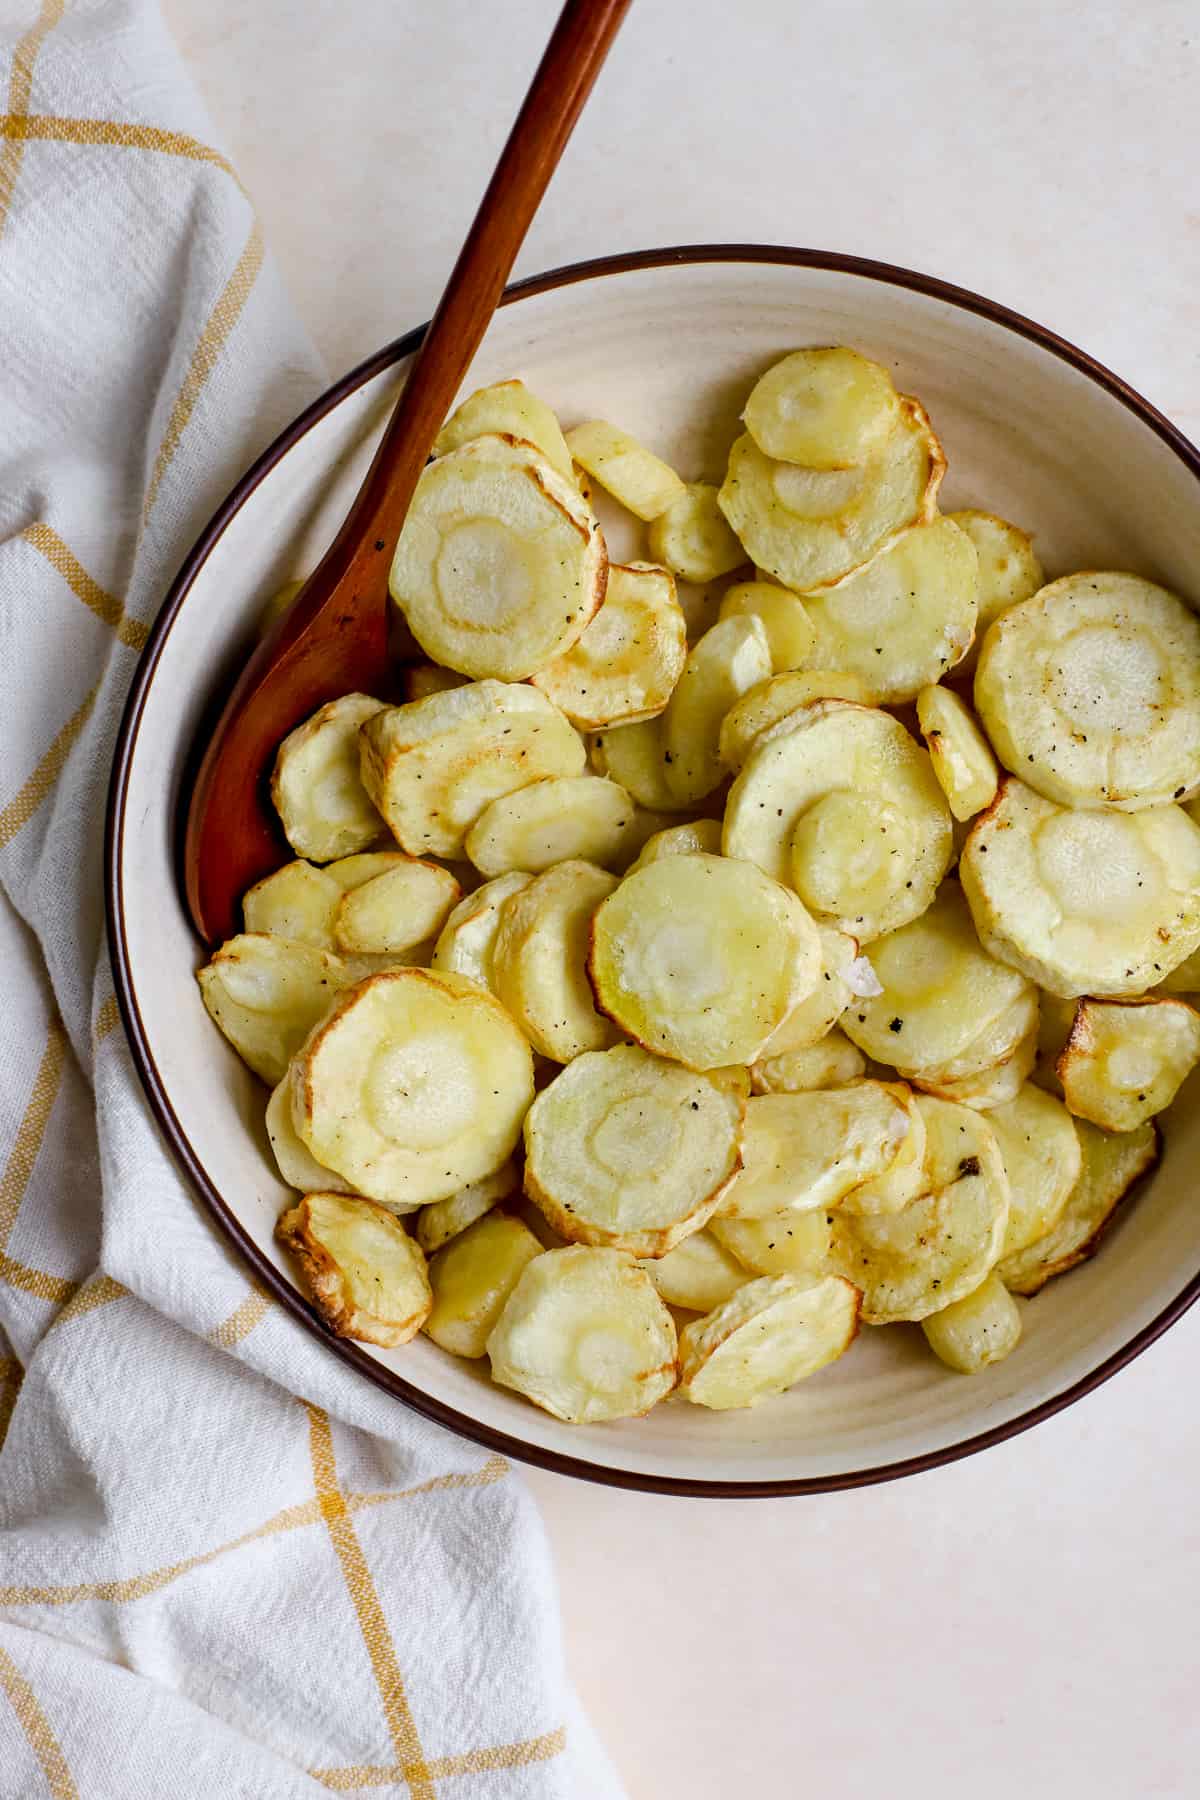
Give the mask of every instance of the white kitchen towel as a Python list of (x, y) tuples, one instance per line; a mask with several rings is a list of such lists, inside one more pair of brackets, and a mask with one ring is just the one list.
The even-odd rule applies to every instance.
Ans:
[(506, 1462), (417, 1419), (337, 1362), (259, 1291), (195, 1205), (149, 1123), (119, 1025), (103, 944), (101, 844), (108, 765), (123, 697), (165, 588), (205, 518), (242, 468), (321, 385), (324, 373), (289, 309), (246, 192), (223, 154), (148, 0), (0, 0), (0, 1302), (0, 1797), (79, 1796), (81, 1800), (262, 1800), (359, 1789), (426, 1800), (605, 1799), (620, 1789), (568, 1690), (547, 1547), (527, 1493)]

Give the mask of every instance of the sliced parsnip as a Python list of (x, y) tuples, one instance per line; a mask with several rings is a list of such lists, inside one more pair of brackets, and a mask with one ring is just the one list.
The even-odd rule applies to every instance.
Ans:
[(768, 1275), (792, 1274), (816, 1276), (830, 1272), (829, 1260), (832, 1237), (832, 1215), (822, 1210), (800, 1213), (788, 1209), (762, 1218), (745, 1219), (719, 1215), (712, 1218), (707, 1230), (750, 1272)]
[(572, 859), (545, 871), (504, 901), (491, 952), (492, 986), (540, 1055), (565, 1064), (586, 1051), (598, 1051), (614, 1043), (618, 1035), (609, 1020), (594, 1009), (586, 966), (595, 909), (617, 888), (617, 878), (585, 861)]
[(661, 722), (665, 782), (680, 804), (696, 804), (720, 785), (727, 772), (719, 753), (720, 732), (725, 716), (741, 695), (771, 676), (771, 659), (766, 632), (759, 618), (747, 614), (716, 623), (694, 645)]
[[(960, 886), (947, 880), (922, 916), (871, 943), (871, 963), (883, 990), (877, 997), (861, 999), (840, 1018), (843, 1031), (868, 1056), (910, 1072), (932, 1071), (958, 1079), (994, 1064), (1015, 1047), (1016, 1039), (995, 1049), (994, 1040), (980, 1041), (990, 1026), (1018, 1002), (1032, 995), (1032, 984), (1014, 970), (990, 956), (980, 945)], [(1028, 1009), (1017, 1018), (1023, 1036), (1036, 1021), (1036, 1012)], [(956, 1061), (978, 1043), (980, 1060)]]
[(299, 1136), (318, 1161), (337, 1172), (357, 1190), (401, 1212), (450, 1196), (468, 1183), (495, 1172), (514, 1151), (533, 1092), (532, 1060), (528, 1044), (501, 1005), (474, 983), (455, 974), (408, 968), (377, 974), (345, 994), (291, 1063), (293, 1123)]
[(266, 1130), (279, 1172), (284, 1182), (302, 1193), (351, 1193), (354, 1189), (338, 1175), (317, 1162), (297, 1134), (292, 1119), (291, 1087), (286, 1075), (273, 1090), (266, 1111)]
[(754, 1406), (818, 1371), (844, 1353), (857, 1333), (860, 1294), (850, 1282), (833, 1275), (804, 1280), (790, 1275), (759, 1277), (743, 1285), (726, 1303), (685, 1327), (679, 1339), (681, 1393), (693, 1403), (720, 1410)]
[(493, 989), (492, 951), (499, 927), (502, 907), (507, 899), (527, 886), (532, 878), (524, 873), (515, 871), (485, 883), (461, 901), (450, 914), (437, 940), (432, 959), (433, 968), (468, 977), (487, 989)]
[(1069, 1112), (1111, 1132), (1131, 1131), (1171, 1104), (1185, 1079), (1200, 1060), (1200, 1013), (1183, 1001), (1163, 998), (1121, 1003), (1085, 999), (1079, 1005), (1069, 1037), (1056, 1065)]
[(982, 1282), (1000, 1255), (1009, 1211), (1008, 1181), (996, 1136), (983, 1114), (920, 1094), (915, 1101), (926, 1117), (925, 1192), (898, 1211), (852, 1214), (841, 1208), (833, 1216), (832, 1258), (836, 1268), (863, 1290), (862, 1318), (868, 1323), (885, 1324), (903, 1320), (920, 1320), (966, 1296)]
[(415, 1219), (415, 1235), (426, 1255), (432, 1255), (488, 1213), (502, 1201), (520, 1195), (521, 1178), (514, 1164), (507, 1160), (497, 1171), (469, 1184), (444, 1200), (429, 1203), (421, 1208)]
[(987, 632), (975, 678), (975, 702), (1001, 762), (1041, 794), (1064, 805), (1139, 810), (1182, 798), (1200, 783), (1200, 619), (1174, 594), (1132, 575), (1086, 571), (1057, 580), (1004, 613)]
[(887, 1172), (898, 1158), (910, 1131), (905, 1089), (878, 1081), (859, 1081), (844, 1088), (750, 1098), (746, 1106), (742, 1170), (721, 1203), (721, 1217), (762, 1218), (790, 1209), (798, 1213), (833, 1207), (855, 1188)]
[(578, 1057), (538, 1095), (525, 1122), (526, 1192), (549, 1222), (567, 1240), (628, 1250), (639, 1256), (661, 1256), (706, 1221), (741, 1164), (740, 1141), (745, 1099), (720, 1073), (696, 1073), (650, 1055), (638, 1046), (622, 1045)]
[(888, 370), (848, 347), (803, 348), (784, 357), (761, 376), (750, 393), (743, 416), (748, 431), (763, 453), (784, 462), (802, 464), (814, 469), (847, 470), (880, 449), (898, 422), (900, 400)]
[(597, 772), (618, 782), (644, 808), (658, 812), (670, 813), (690, 810), (689, 803), (681, 799), (668, 783), (668, 767), (663, 743), (661, 718), (653, 718), (637, 723), (613, 727), (595, 735), (591, 741), (591, 761)]
[(707, 1228), (691, 1234), (660, 1258), (646, 1259), (641, 1263), (661, 1297), (670, 1305), (705, 1313), (727, 1301), (748, 1279), (748, 1272)]
[(579, 425), (566, 434), (566, 441), (573, 458), (621, 505), (644, 521), (653, 520), (685, 494), (685, 483), (669, 466), (626, 433), (604, 421), (596, 420)]
[(336, 1335), (390, 1348), (408, 1342), (418, 1333), (430, 1310), (432, 1298), (423, 1253), (388, 1210), (369, 1199), (330, 1192), (310, 1193), (280, 1218), (276, 1234), (297, 1259), (314, 1305)]
[(304, 860), (294, 860), (249, 888), (242, 900), (246, 933), (280, 937), (329, 950), (334, 949), (333, 920), (344, 889), (328, 870), (316, 867)]
[(581, 730), (650, 719), (663, 711), (683, 670), (687, 654), (687, 629), (672, 573), (647, 562), (610, 566), (604, 602), (575, 644), (536, 673), (531, 679)]
[(805, 669), (776, 675), (750, 689), (730, 708), (721, 726), (718, 747), (720, 759), (730, 770), (739, 770), (754, 746), (776, 727), (782, 730), (788, 720), (813, 702), (823, 699), (840, 699), (866, 706), (874, 703), (878, 696), (858, 674), (839, 670)]
[(604, 600), (608, 557), (598, 523), (570, 477), (560, 473), (533, 444), (497, 434), (477, 437), (425, 466), (409, 508), (390, 571), (389, 588), (421, 649), (436, 663), (474, 677), (521, 681), (571, 647)]
[(845, 470), (820, 471), (769, 458), (747, 434), (734, 442), (719, 499), (720, 507), (754, 564), (800, 594), (841, 578), (882, 549), (898, 531), (934, 517), (937, 494), (946, 465), (943, 452), (922, 408), (914, 399), (902, 397), (896, 427), (867, 460)]
[(941, 1098), (985, 1112), (1012, 1102), (1033, 1072), (1037, 1056), (1037, 1033), (1031, 1030), (1007, 1057), (985, 1069), (959, 1078), (915, 1074), (910, 1077), (916, 1086)]
[(570, 776), (582, 773), (585, 757), (583, 742), (557, 707), (531, 686), (487, 680), (379, 712), (362, 731), (360, 744), (363, 781), (401, 846), (412, 855), (462, 856), (466, 833), (491, 801), (548, 776)]
[(271, 796), (289, 842), (299, 856), (321, 863), (365, 849), (385, 836), (386, 827), (360, 775), (359, 728), (384, 709), (382, 703), (362, 694), (350, 694), (328, 703), (284, 739), (277, 753), (271, 781)]
[(599, 907), (594, 918), (588, 970), (599, 1007), (628, 1034), (649, 1049), (700, 1070), (753, 1061), (789, 1013), (820, 981), (821, 947), (816, 928), (794, 895), (751, 865), (718, 856), (695, 854), (662, 858), (629, 875)]
[(336, 881), (341, 892), (346, 893), (408, 863), (409, 859), (403, 852), (394, 849), (359, 853), (339, 859), (326, 865), (323, 872)]
[(467, 855), (484, 876), (494, 876), (520, 870), (538, 873), (562, 861), (579, 858), (607, 868), (621, 863), (633, 823), (634, 803), (627, 791), (607, 778), (585, 775), (547, 778), (494, 800), (480, 815), (464, 840)]
[(807, 1047), (761, 1057), (751, 1066), (752, 1091), (757, 1094), (798, 1093), (846, 1085), (865, 1074), (866, 1063), (860, 1052), (838, 1029), (832, 1029), (817, 1042)]
[(757, 741), (730, 792), (725, 813), (725, 855), (752, 861), (775, 879), (790, 882), (820, 921), (836, 925), (865, 942), (893, 930), (926, 911), (948, 866), (952, 850), (951, 816), (925, 753), (891, 714), (842, 702), (824, 700), (804, 709), (787, 728)]
[(719, 616), (722, 621), (735, 617), (753, 616), (759, 619), (767, 635), (772, 669), (777, 674), (799, 668), (807, 662), (815, 637), (815, 631), (798, 596), (774, 583), (756, 580), (731, 584), (722, 597)]
[(458, 882), (450, 872), (436, 863), (407, 858), (386, 871), (349, 889), (340, 898), (333, 924), (335, 944), (341, 955), (382, 955), (405, 952), (437, 935), (462, 893)]
[(456, 1236), (434, 1255), (428, 1268), (433, 1304), (424, 1325), (425, 1333), (444, 1350), (467, 1359), (486, 1356), (489, 1337), (523, 1271), (543, 1251), (540, 1241), (520, 1219), (505, 1213), (489, 1212)]
[(652, 521), (649, 533), (649, 545), (652, 556), (681, 579), (696, 584), (707, 583), (740, 567), (746, 560), (745, 552), (717, 504), (717, 488), (707, 482), (688, 483), (683, 493)]
[(342, 958), (303, 942), (249, 933), (238, 935), (224, 943), (197, 976), (204, 1003), (215, 1024), (244, 1062), (272, 1087), (282, 1080), (292, 1056), (341, 992), (355, 979), (355, 972)]
[(961, 660), (974, 636), (977, 612), (977, 555), (970, 538), (949, 520), (940, 517), (902, 532), (871, 561), (816, 593), (802, 596), (815, 638), (805, 663), (810, 668), (847, 669), (872, 686), (881, 703), (895, 704), (913, 700), (924, 685), (936, 682)]
[(1110, 1134), (1080, 1120), (1075, 1123), (1082, 1155), (1082, 1171), (1057, 1221), (1048, 1232), (1013, 1254), (1006, 1254), (995, 1271), (1011, 1292), (1027, 1296), (1037, 1293), (1047, 1281), (1093, 1256), (1117, 1206), (1137, 1180), (1158, 1162), (1162, 1144), (1156, 1126), (1148, 1122), (1127, 1133)]
[(763, 1047), (758, 1060), (780, 1057), (809, 1048), (826, 1037), (851, 1002), (854, 993), (849, 983), (858, 954), (857, 940), (843, 932), (822, 924), (817, 927), (821, 953), (820, 975), (806, 996), (794, 1006)]
[(645, 1272), (628, 1256), (616, 1250), (576, 1246), (551, 1250), (533, 1259), (523, 1271), (486, 1343), (494, 1380), (521, 1393), (554, 1416), (571, 1423), (593, 1423), (642, 1415), (674, 1388), (677, 1378), (677, 1337), (672, 1317)]
[(908, 1118), (907, 1133), (893, 1162), (885, 1171), (851, 1190), (840, 1203), (849, 1214), (891, 1213), (899, 1211), (924, 1192), (926, 1184), (927, 1127), (925, 1114), (917, 1101), (917, 1096), (901, 1084), (892, 1084), (892, 1090), (906, 1107)]
[(1016, 967), (1054, 995), (1117, 997), (1141, 994), (1200, 946), (1200, 830), (1180, 807), (1168, 805), (1137, 813), (1067, 810), (1014, 778), (1007, 778), (991, 808), (977, 819), (960, 857), (960, 877), (981, 941), (993, 955)]
[(497, 434), (521, 439), (533, 445), (566, 480), (574, 482), (573, 463), (559, 424), (552, 410), (517, 379), (510, 379), (477, 390), (463, 400), (446, 421), (434, 443), (433, 456), (440, 457), (478, 437)]
[(1022, 1322), (1019, 1308), (996, 1274), (990, 1274), (976, 1289), (950, 1306), (922, 1319), (922, 1329), (930, 1347), (942, 1362), (958, 1373), (974, 1374), (1007, 1357), (1016, 1347), (1021, 1335)]
[(1030, 1036), (1036, 1036), (1039, 1028), (1039, 1008), (1043, 996), (1028, 984), (964, 1049), (941, 1065), (928, 1065), (918, 1070), (906, 1071), (910, 1078), (920, 1077), (931, 1081), (952, 1083), (983, 1074), (1008, 1060)]
[(916, 698), (919, 727), (928, 747), (934, 772), (943, 790), (955, 819), (963, 823), (992, 804), (998, 789), (999, 773), (995, 758), (970, 709), (956, 693), (937, 684), (923, 688)]
[(722, 826), (719, 820), (699, 819), (661, 829), (648, 838), (635, 861), (626, 873), (631, 874), (653, 862), (672, 856), (699, 854), (719, 855), (721, 851)]
[(983, 511), (967, 509), (946, 515), (971, 538), (978, 555), (978, 616), (975, 640), (959, 668), (965, 673), (973, 669), (983, 638), (993, 621), (1004, 611), (1038, 591), (1044, 585), (1044, 575), (1028, 534), (1003, 519)]
[(470, 677), (445, 669), (433, 663), (426, 662), (409, 665), (403, 672), (403, 692), (405, 701), (412, 702), (426, 698), (433, 694), (448, 691), (467, 684)]
[(1058, 1221), (1081, 1173), (1082, 1157), (1078, 1132), (1070, 1114), (1058, 1099), (1027, 1082), (1013, 1101), (992, 1110), (987, 1118), (998, 1139), (1010, 1186), (1010, 1210), (1001, 1256), (1012, 1256), (1048, 1233)]

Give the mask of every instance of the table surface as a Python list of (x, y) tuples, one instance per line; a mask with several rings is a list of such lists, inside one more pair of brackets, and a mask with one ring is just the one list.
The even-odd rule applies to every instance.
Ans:
[[(635, 1800), (885, 1790), (895, 1800), (1071, 1796), (1131, 1800), (1195, 1794), (1200, 1730), (1194, 1687), (1200, 1415), (1190, 1385), (1200, 1357), (1200, 1307), (1122, 1375), (1066, 1413), (1001, 1448), (921, 1477), (861, 1492), (792, 1501), (696, 1502), (626, 1494), (531, 1472), (558, 1559), (569, 1652), (584, 1700)], [(773, 241), (859, 252), (945, 276), (1032, 314), (1116, 368), (1194, 436), (1200, 436), (1200, 216), (1194, 178), (1200, 27), (1193, 0), (1062, 0), (948, 8), (942, 0), (843, 0), (807, 8), (785, 0), (638, 0), (531, 234), (518, 273), (639, 246), (704, 240)], [(556, 0), (388, 4), (380, 0), (166, 0), (167, 16), (258, 206), (301, 313), (335, 374), (430, 312), (557, 9)]]

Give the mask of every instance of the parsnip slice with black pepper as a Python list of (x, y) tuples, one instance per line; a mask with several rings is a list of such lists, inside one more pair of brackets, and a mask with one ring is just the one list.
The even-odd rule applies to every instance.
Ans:
[(476, 437), (427, 465), (421, 476), (398, 543), (389, 578), (390, 591), (421, 648), (436, 664), (477, 678), (524, 679), (572, 646), (604, 600), (608, 557), (599, 526), (571, 478), (559, 472), (534, 445), (503, 435)]
[(866, 1061), (856, 1047), (838, 1029), (833, 1029), (811, 1046), (760, 1057), (751, 1067), (752, 1090), (755, 1094), (808, 1092), (819, 1089), (844, 1086), (865, 1074)]
[(680, 1391), (690, 1402), (719, 1410), (750, 1407), (789, 1388), (837, 1359), (849, 1346), (857, 1332), (860, 1293), (850, 1282), (833, 1275), (808, 1279), (787, 1275), (758, 1277), (739, 1288), (729, 1300), (704, 1317), (687, 1325), (680, 1336)]
[(272, 1092), (266, 1111), (266, 1130), (279, 1172), (284, 1182), (302, 1193), (326, 1192), (337, 1193), (353, 1193), (353, 1187), (333, 1171), (325, 1167), (314, 1158), (296, 1132), (292, 1119), (292, 1100), (291, 1085), (286, 1074)]
[(742, 1170), (721, 1202), (721, 1217), (760, 1218), (789, 1210), (799, 1213), (834, 1207), (855, 1188), (887, 1172), (895, 1163), (910, 1133), (907, 1088), (876, 1081), (860, 1081), (843, 1088), (753, 1097), (746, 1104)]
[(593, 919), (598, 907), (616, 888), (618, 878), (583, 860), (560, 863), (542, 873), (504, 901), (491, 951), (492, 986), (539, 1054), (565, 1064), (585, 1051), (598, 1051), (615, 1042), (618, 1034), (610, 1022), (595, 1009), (586, 969)]
[(604, 603), (574, 645), (530, 678), (580, 729), (590, 730), (652, 718), (664, 710), (682, 672), (687, 656), (687, 629), (671, 572), (649, 563), (610, 566)]
[(896, 426), (901, 402), (888, 371), (849, 347), (833, 346), (800, 349), (782, 358), (761, 376), (751, 391), (743, 416), (748, 431), (765, 455), (817, 469), (848, 469), (880, 449)]
[(499, 798), (486, 807), (465, 837), (466, 854), (483, 875), (496, 876), (518, 870), (537, 873), (569, 859), (583, 859), (606, 868), (619, 865), (628, 854), (626, 846), (634, 824), (634, 802), (626, 790), (606, 778), (586, 775), (549, 777)]
[(816, 928), (796, 896), (751, 865), (718, 856), (696, 854), (659, 859), (630, 874), (596, 910), (587, 969), (599, 1007), (628, 1034), (653, 1052), (701, 1069), (754, 1061), (791, 1011), (821, 980), (821, 945)]
[(356, 884), (341, 896), (332, 924), (336, 948), (344, 956), (401, 954), (437, 935), (462, 893), (458, 881), (449, 871), (435, 863), (407, 857), (363, 884)]
[(368, 1199), (328, 1192), (308, 1194), (278, 1220), (277, 1235), (297, 1259), (314, 1304), (336, 1335), (390, 1348), (408, 1342), (418, 1333), (430, 1310), (432, 1298), (423, 1253), (388, 1210)]
[(681, 804), (696, 804), (719, 786), (728, 773), (719, 753), (720, 732), (727, 713), (742, 695), (769, 677), (772, 669), (766, 631), (758, 618), (748, 614), (714, 624), (695, 644), (660, 723), (666, 786)]
[(299, 856), (321, 864), (363, 850), (386, 836), (386, 826), (362, 779), (360, 771), (359, 728), (383, 709), (383, 703), (361, 694), (349, 694), (326, 704), (284, 739), (276, 755), (271, 782), (272, 799), (289, 842)]
[(445, 1199), (424, 1205), (416, 1216), (414, 1226), (417, 1240), (427, 1255), (432, 1255), (444, 1245), (483, 1217), (502, 1201), (521, 1194), (521, 1179), (513, 1161), (506, 1161), (496, 1172), (469, 1184)]
[(342, 959), (311, 944), (247, 932), (224, 942), (197, 976), (204, 1003), (215, 1024), (244, 1061), (257, 1075), (274, 1087), (282, 1079), (292, 1057), (319, 1019), (326, 1013), (342, 991), (354, 981), (356, 972)]
[(687, 812), (692, 808), (668, 783), (668, 767), (660, 717), (635, 723), (610, 727), (590, 739), (591, 762), (597, 772), (619, 783), (643, 808), (662, 813)]
[(660, 1256), (704, 1224), (739, 1167), (744, 1098), (719, 1072), (697, 1073), (652, 1056), (637, 1046), (619, 1045), (610, 1050), (580, 1055), (537, 1096), (525, 1121), (526, 1192), (556, 1231), (571, 1241), (623, 1249), (640, 1256)]
[(1082, 1153), (1076, 1125), (1061, 1101), (1028, 1082), (1013, 1101), (992, 1110), (988, 1118), (998, 1140), (1010, 1186), (1010, 1210), (1001, 1256), (1012, 1256), (1052, 1230), (1065, 1208), (1082, 1170)]
[(966, 704), (955, 692), (937, 684), (923, 688), (916, 698), (919, 726), (930, 754), (932, 765), (955, 819), (963, 823), (991, 805), (998, 789), (999, 773), (991, 748)]
[(960, 1374), (977, 1374), (1011, 1354), (1020, 1340), (1022, 1325), (1021, 1314), (1014, 1300), (995, 1274), (991, 1274), (970, 1294), (921, 1320), (922, 1329), (930, 1347), (942, 1362)]
[(768, 1275), (789, 1274), (807, 1276), (823, 1275), (831, 1272), (829, 1261), (832, 1238), (832, 1215), (822, 1210), (800, 1213), (788, 1209), (759, 1218), (737, 1218), (719, 1214), (712, 1218), (707, 1228), (718, 1242), (750, 1272)]
[(446, 920), (433, 951), (432, 964), (434, 968), (465, 976), (494, 991), (492, 953), (504, 903), (528, 885), (532, 877), (524, 872), (515, 871), (485, 883), (458, 903)]
[(1069, 1112), (1111, 1132), (1131, 1131), (1171, 1104), (1185, 1079), (1200, 1061), (1200, 1013), (1181, 1000), (1158, 998), (1123, 1003), (1086, 999), (1080, 1002), (1069, 1037), (1056, 1065)]
[(722, 724), (718, 747), (721, 760), (730, 770), (740, 770), (751, 749), (777, 727), (781, 733), (794, 714), (799, 725), (801, 709), (821, 699), (840, 699), (866, 706), (873, 705), (879, 696), (859, 675), (843, 670), (799, 669), (775, 675), (747, 691), (729, 710)]
[(329, 950), (334, 950), (333, 920), (344, 890), (330, 872), (300, 859), (286, 864), (250, 888), (242, 899), (246, 933), (271, 935)]
[(799, 668), (806, 662), (815, 638), (815, 632), (800, 599), (789, 590), (770, 582), (756, 580), (735, 583), (727, 588), (721, 600), (719, 617), (721, 621), (734, 617), (755, 616), (762, 622), (768, 640), (772, 670), (777, 674)]

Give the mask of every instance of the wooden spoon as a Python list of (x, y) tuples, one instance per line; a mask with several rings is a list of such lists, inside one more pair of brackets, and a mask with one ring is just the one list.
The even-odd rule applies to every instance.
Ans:
[(383, 696), (388, 686), (388, 573), (405, 514), (431, 446), (490, 322), (526, 232), (631, 0), (567, 0), (360, 491), (337, 537), (284, 616), (253, 651), (229, 698), (201, 761), (188, 809), (184, 849), (185, 895), (195, 927), (209, 943), (234, 935), (243, 891), (282, 863), (288, 853), (268, 792), (269, 773), (278, 745), (289, 731), (326, 701), (354, 690)]

